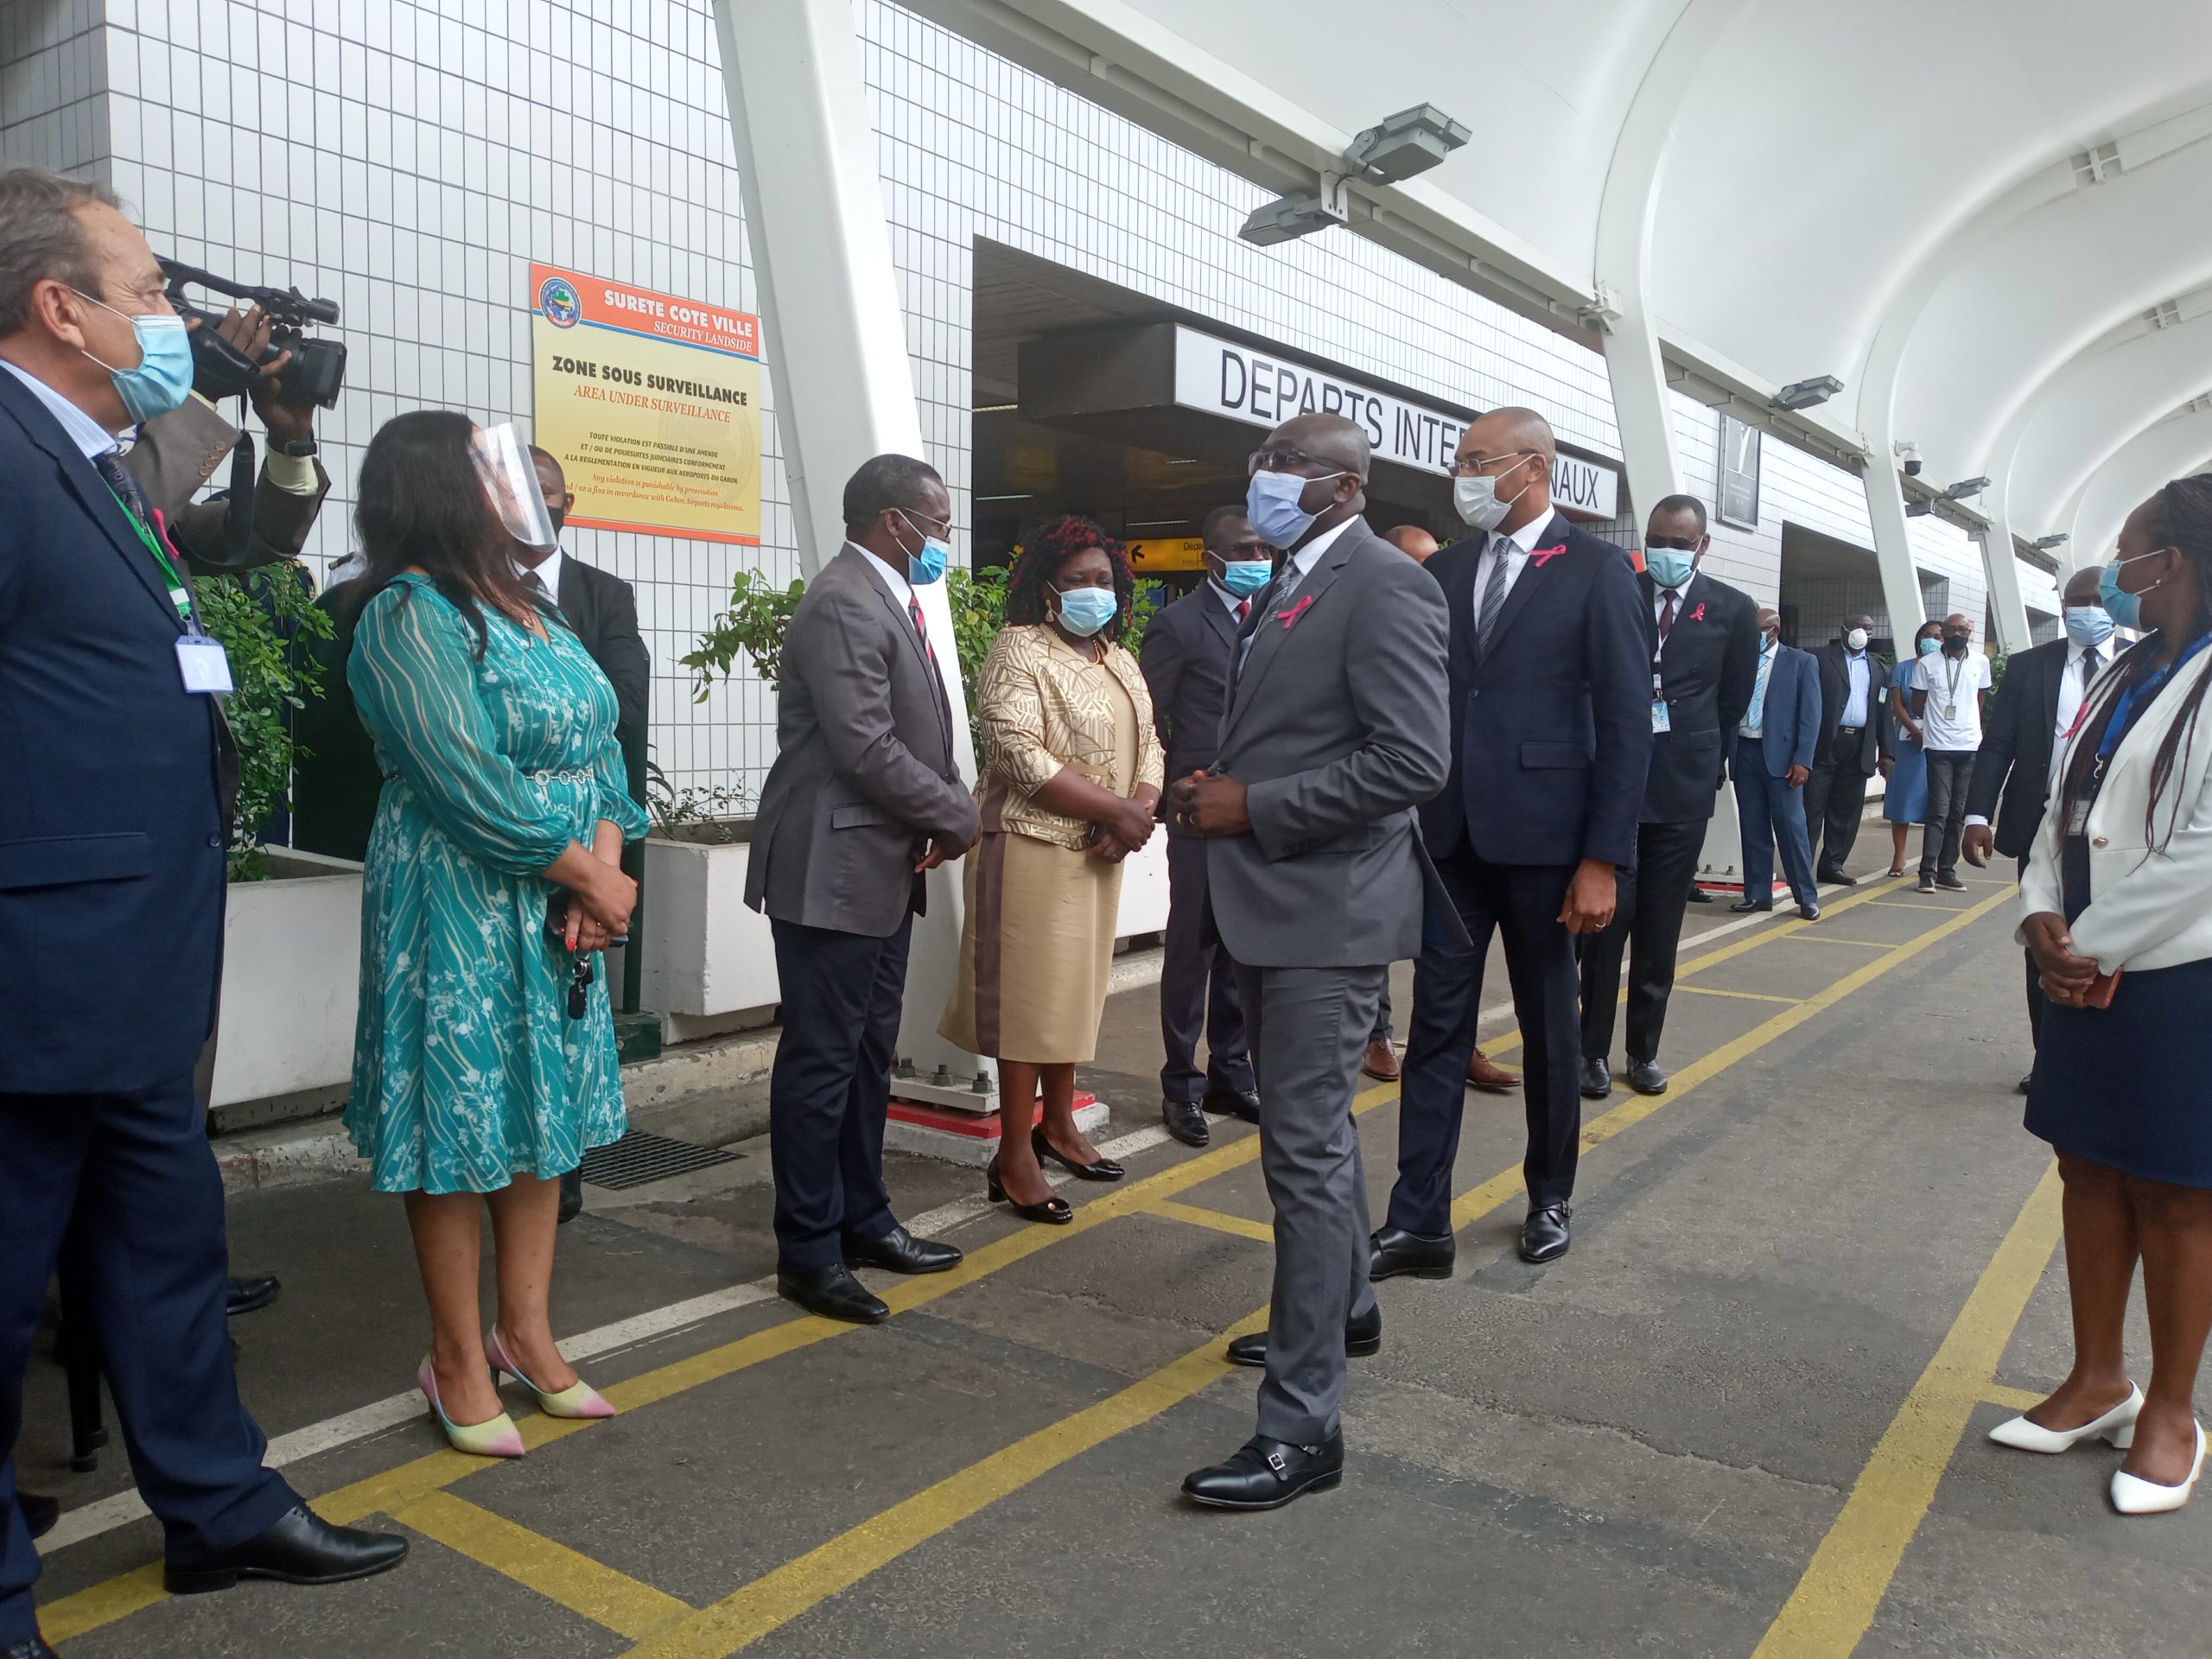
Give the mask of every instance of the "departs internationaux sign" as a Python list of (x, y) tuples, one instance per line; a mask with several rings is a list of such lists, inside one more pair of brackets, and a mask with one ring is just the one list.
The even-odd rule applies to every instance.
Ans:
[(569, 524), (753, 545), (760, 542), (760, 323), (751, 315), (533, 263), (530, 269), (536, 442), (560, 461), (576, 499)]
[[(1179, 326), (1175, 343), (1175, 401), (1181, 405), (1268, 429), (1302, 412), (1342, 414), (1365, 429), (1376, 459), (1440, 475), (1445, 474), (1465, 424), (1461, 417), (1420, 405), (1370, 386)], [(1615, 471), (1563, 453), (1559, 455), (1553, 488), (1554, 505), (1572, 516), (1609, 520), (1617, 513), (1618, 478)]]

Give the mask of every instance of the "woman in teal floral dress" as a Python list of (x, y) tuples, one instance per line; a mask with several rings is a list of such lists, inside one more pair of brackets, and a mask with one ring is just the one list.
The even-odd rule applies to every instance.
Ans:
[[(575, 973), (626, 926), (636, 889), (617, 866), (624, 837), (643, 835), (646, 819), (625, 791), (613, 690), (557, 613), (536, 602), (514, 571), (510, 539), (469, 456), (475, 428), (459, 413), (403, 414), (376, 433), (359, 468), (357, 524), (367, 561), (346, 676), (385, 778), (366, 856), (359, 1015), (346, 1127), (380, 1191), (403, 1192), (431, 1313), (433, 1346), (417, 1380), (454, 1446), (490, 1455), (519, 1455), (522, 1441), (501, 1407), (490, 1366), (521, 1380), (556, 1415), (606, 1415), (611, 1408), (578, 1379), (553, 1344), (548, 1304), (560, 1175), (625, 1130), (625, 1116), (605, 973), (594, 971), (578, 1017), (570, 1014)], [(480, 1205), (493, 1217), (499, 1293), (493, 1331), (482, 1332), (479, 1299)], [(566, 934), (548, 936), (549, 906)]]

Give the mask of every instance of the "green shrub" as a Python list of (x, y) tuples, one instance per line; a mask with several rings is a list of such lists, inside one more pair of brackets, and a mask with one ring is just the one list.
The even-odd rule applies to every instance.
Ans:
[(235, 690), (223, 701), (224, 713), (239, 755), (240, 785), (229, 832), (229, 874), (232, 880), (258, 880), (267, 873), (259, 836), (273, 815), (288, 809), (294, 763), (305, 751), (293, 738), (289, 717), (310, 697), (322, 696), (315, 654), (295, 648), (302, 641), (331, 639), (333, 620), (313, 603), (313, 588), (298, 564), (287, 563), (234, 577), (202, 577), (194, 584), (202, 629), (225, 645)]

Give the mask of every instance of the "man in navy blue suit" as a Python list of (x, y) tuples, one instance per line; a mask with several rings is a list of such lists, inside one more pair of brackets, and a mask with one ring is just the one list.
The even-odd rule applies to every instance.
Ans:
[(328, 1526), (261, 1461), (266, 1443), (239, 1401), (226, 1328), (222, 1189), (192, 1079), (212, 1023), (222, 941), (226, 836), (219, 775), (220, 651), (201, 635), (177, 556), (119, 457), (116, 434), (176, 405), (191, 385), (191, 354), (151, 250), (105, 192), (34, 168), (0, 171), (0, 475), (8, 480), (8, 512), (0, 517), (0, 748), (14, 767), (0, 796), (0, 955), (15, 978), (0, 1007), (0, 1656), (44, 1656), (31, 1603), (38, 1562), (16, 1501), (13, 1459), (25, 1365), (65, 1230), (71, 1230), (102, 1361), (142, 1496), (165, 1527), (167, 1587), (175, 1593), (220, 1589), (247, 1575), (315, 1584), (359, 1577), (397, 1563), (404, 1539)]
[(1823, 726), (1819, 665), (1810, 653), (1780, 645), (1780, 615), (1764, 607), (1758, 613), (1762, 647), (1752, 696), (1734, 741), (1731, 771), (1738, 802), (1743, 851), (1744, 896), (1730, 908), (1738, 912), (1771, 911), (1775, 845), (1779, 840), (1785, 877), (1804, 920), (1820, 918), (1804, 797)]
[(1519, 1243), (1523, 1260), (1544, 1263), (1567, 1253), (1580, 1128), (1580, 1001), (1574, 938), (1603, 930), (1616, 907), (1616, 868), (1631, 863), (1651, 745), (1649, 658), (1644, 610), (1630, 559), (1621, 548), (1571, 525), (1550, 504), (1556, 451), (1550, 425), (1535, 410), (1504, 407), (1478, 419), (1461, 436), (1453, 468), (1456, 505), (1477, 533), (1437, 553), (1425, 566), (1444, 588), (1451, 618), (1452, 778), (1421, 815), (1424, 840), (1471, 943), (1457, 944), (1432, 912), (1415, 969), (1414, 1007), (1401, 1090), (1400, 1171), (1385, 1225), (1374, 1235), (1370, 1275), (1446, 1276), (1453, 1262), (1451, 1185), (1490, 938), (1500, 933), (1524, 1050), (1529, 1212)]

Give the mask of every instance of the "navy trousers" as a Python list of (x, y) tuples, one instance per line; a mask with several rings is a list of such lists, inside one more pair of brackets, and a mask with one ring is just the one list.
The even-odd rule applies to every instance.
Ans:
[(1575, 866), (1508, 866), (1484, 861), (1463, 847), (1438, 863), (1439, 874), (1472, 944), (1463, 947), (1449, 942), (1436, 915), (1428, 916), (1414, 972), (1414, 1002), (1401, 1083), (1399, 1175), (1388, 1211), (1388, 1224), (1430, 1237), (1451, 1232), (1451, 1185), (1461, 1125), (1467, 1069), (1477, 1043), (1484, 962), (1493, 933), (1501, 935), (1516, 1012), (1524, 1044), (1523, 1092), (1528, 1128), (1524, 1176), (1533, 1208), (1565, 1201), (1572, 1193), (1580, 1135), (1580, 987), (1573, 937), (1558, 919)]
[(1617, 906), (1612, 921), (1597, 935), (1586, 937), (1581, 958), (1581, 1053), (1587, 1058), (1606, 1058), (1611, 1052), (1624, 953), (1629, 969), (1625, 1051), (1630, 1061), (1655, 1061), (1675, 979), (1680, 936), (1707, 827), (1707, 820), (1640, 823), (1637, 867), (1616, 871)]
[(1764, 904), (1771, 895), (1776, 843), (1779, 840), (1784, 877), (1799, 904), (1815, 903), (1817, 895), (1808, 824), (1805, 785), (1794, 789), (1768, 772), (1760, 741), (1738, 735), (1731, 774), (1738, 802), (1745, 897)]
[(36, 1634), (31, 1591), (40, 1567), (16, 1500), (13, 1451), (21, 1431), (22, 1380), (60, 1243), (74, 1217), (74, 1269), (82, 1274), (99, 1353), (140, 1496), (163, 1524), (168, 1555), (183, 1560), (232, 1547), (269, 1528), (301, 1500), (277, 1474), (261, 1466), (266, 1441), (239, 1399), (226, 1324), (226, 1255), (221, 1181), (189, 1072), (156, 1090), (133, 1095), (41, 1096), (0, 1093), (0, 1648)]
[(880, 1239), (896, 1225), (881, 1172), (890, 1072), (899, 1026), (912, 925), (911, 915), (893, 935), (880, 938), (779, 921), (772, 922), (780, 985), (782, 1030), (771, 1076), (771, 1154), (776, 1194), (774, 1223), (780, 1268), (813, 1269), (842, 1262), (843, 1239)]
[[(1166, 1060), (1160, 1076), (1165, 1100), (1192, 1104), (1211, 1092), (1243, 1093), (1254, 1089), (1252, 1062), (1234, 965), (1220, 939), (1211, 907), (1204, 838), (1171, 835), (1166, 849), (1170, 883), (1170, 909), (1165, 933), (1160, 988), (1160, 1019)], [(1196, 1045), (1203, 1030), (1208, 1049), (1208, 1064), (1202, 1073), (1195, 1061)]]

